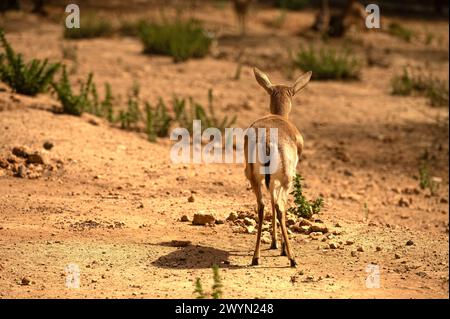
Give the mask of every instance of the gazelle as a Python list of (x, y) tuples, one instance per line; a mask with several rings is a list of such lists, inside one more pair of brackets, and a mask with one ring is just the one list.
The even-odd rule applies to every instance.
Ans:
[[(249, 126), (257, 132), (260, 127), (268, 130), (276, 127), (278, 131), (278, 141), (276, 147), (278, 166), (275, 172), (271, 174), (261, 174), (260, 166), (268, 166), (257, 161), (253, 164), (249, 159), (249, 143), (248, 136), (245, 136), (244, 151), (246, 161), (245, 174), (250, 183), (257, 200), (258, 222), (257, 241), (251, 265), (259, 265), (262, 224), (264, 217), (264, 206), (262, 198), (262, 184), (264, 180), (271, 197), (272, 219), (272, 238), (271, 249), (277, 249), (277, 218), (281, 227), (282, 239), (282, 250), (281, 255), (285, 255), (289, 258), (291, 267), (296, 267), (297, 264), (289, 240), (285, 220), (287, 198), (291, 190), (297, 164), (303, 150), (303, 138), (299, 131), (289, 119), (289, 114), (292, 107), (292, 97), (305, 87), (311, 78), (312, 72), (310, 71), (300, 76), (292, 86), (280, 85), (272, 85), (267, 75), (254, 67), (254, 73), (257, 81), (267, 92), (270, 96), (270, 114), (258, 119)], [(269, 142), (268, 135), (266, 133), (266, 149)]]

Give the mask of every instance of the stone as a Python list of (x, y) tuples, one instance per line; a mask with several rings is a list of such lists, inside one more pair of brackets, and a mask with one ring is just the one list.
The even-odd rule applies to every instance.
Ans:
[(230, 221), (234, 221), (238, 219), (238, 214), (235, 212), (231, 212), (228, 217), (227, 220)]
[(358, 252), (364, 252), (364, 250), (362, 246), (358, 246), (357, 249)]
[(378, 252), (382, 250), (382, 247), (378, 246), (377, 245), (376, 250)]
[(24, 158), (28, 158), (29, 153), (31, 153), (30, 149), (26, 147), (22, 146), (16, 146), (12, 148), (12, 154), (13, 154), (18, 157)]
[(45, 164), (46, 162), (43, 155), (42, 154), (38, 152), (33, 152), (35, 153), (28, 154), (27, 163), (28, 164)]
[(412, 240), (408, 240), (406, 243), (407, 246), (411, 246), (415, 244), (414, 243)]
[(195, 200), (194, 196), (192, 195), (190, 195), (187, 200), (189, 201), (187, 202), (194, 202)]
[(332, 249), (337, 249), (339, 248), (339, 244), (334, 242), (330, 242), (332, 243), (329, 243), (329, 248)]
[(216, 219), (213, 213), (205, 212), (198, 212), (194, 214), (194, 215), (192, 223), (195, 225), (201, 225), (214, 224)]
[(24, 286), (26, 285), (30, 285), (31, 284), (31, 280), (27, 277), (23, 277), (21, 280), (20, 284)]
[(346, 245), (350, 245), (354, 244), (354, 241), (352, 240), (346, 240)]
[(355, 251), (351, 251), (351, 256), (353, 257), (357, 257), (357, 252)]
[(247, 226), (254, 226), (256, 225), (256, 221), (255, 220), (248, 217), (245, 217), (244, 220), (244, 224)]
[(323, 224), (319, 224), (315, 223), (310, 226), (310, 231), (313, 232), (327, 233), (328, 232), (328, 228), (324, 225)]
[(54, 146), (54, 144), (53, 143), (49, 141), (45, 141), (43, 144), (43, 148), (47, 150), (51, 150)]
[(183, 215), (180, 219), (181, 222), (189, 222), (189, 217), (187, 215)]

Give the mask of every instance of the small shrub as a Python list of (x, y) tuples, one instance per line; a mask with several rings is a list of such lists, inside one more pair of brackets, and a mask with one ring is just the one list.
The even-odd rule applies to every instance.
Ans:
[(150, 104), (146, 103), (147, 124), (146, 127), (148, 137), (151, 142), (155, 142), (157, 137), (165, 137), (169, 135), (169, 129), (172, 119), (168, 114), (168, 111), (166, 105), (162, 99), (160, 98), (156, 107), (154, 111)]
[(110, 36), (113, 32), (113, 28), (111, 23), (107, 20), (99, 17), (93, 14), (89, 14), (85, 16), (83, 14), (80, 23), (80, 28), (67, 28), (64, 24), (64, 32), (63, 37), (69, 39), (88, 39), (92, 38)]
[(120, 125), (122, 129), (130, 129), (132, 125), (137, 124), (142, 117), (139, 106), (139, 86), (135, 83), (131, 92), (128, 97), (127, 106), (127, 110), (121, 110), (119, 114), (119, 120), (121, 124)]
[(56, 93), (58, 98), (61, 103), (63, 108), (63, 112), (71, 115), (80, 116), (84, 111), (90, 107), (89, 94), (92, 89), (92, 81), (93, 75), (90, 73), (86, 82), (82, 83), (78, 94), (74, 94), (71, 84), (68, 78), (67, 73), (65, 66), (63, 66), (63, 71), (61, 79), (56, 83), (52, 83), (52, 86)]
[(420, 165), (419, 170), (419, 185), (421, 189), (429, 189), (431, 194), (434, 195), (437, 193), (438, 187), (438, 183), (437, 183), (431, 178), (427, 162), (422, 161)]
[(309, 219), (314, 214), (319, 213), (323, 206), (325, 201), (320, 197), (312, 201), (308, 201), (303, 194), (302, 183), (303, 179), (300, 174), (296, 174), (294, 181), (294, 188), (291, 193), (294, 197), (295, 207), (288, 208), (290, 212), (300, 217)]
[(276, 0), (275, 3), (276, 6), (279, 7), (290, 10), (301, 10), (305, 8), (309, 3), (309, 0)]
[(212, 42), (212, 38), (207, 35), (205, 31), (199, 23), (193, 20), (188, 21), (164, 22), (160, 24), (146, 24), (142, 25), (139, 31), (139, 35), (144, 47), (144, 53), (165, 55), (172, 56), (175, 62), (180, 62), (188, 60), (190, 58), (200, 58), (205, 56), (209, 51), (210, 46)]
[(102, 116), (106, 118), (110, 123), (114, 122), (113, 104), (114, 98), (112, 94), (111, 87), (109, 83), (105, 83), (105, 97), (101, 104)]
[(189, 130), (190, 133), (192, 133), (193, 127), (193, 120), (201, 120), (202, 128), (204, 129), (209, 127), (213, 127), (217, 128), (223, 132), (226, 127), (231, 127), (235, 123), (237, 119), (236, 115), (230, 119), (226, 116), (220, 119), (216, 117), (214, 110), (213, 101), (213, 93), (211, 89), (208, 92), (208, 111), (199, 103), (194, 101), (192, 98), (189, 98), (189, 110), (186, 106), (186, 99), (181, 99), (175, 98), (173, 104), (173, 109), (175, 113), (175, 120), (183, 127)]
[(421, 95), (428, 97), (430, 102), (431, 106), (444, 106), (448, 105), (449, 97), (448, 81), (442, 80), (430, 74), (426, 74), (420, 70), (415, 70), (404, 67), (402, 74), (396, 75), (391, 79), (391, 94), (406, 96), (414, 94)]
[(210, 294), (204, 292), (201, 282), (200, 278), (197, 278), (195, 284), (195, 288), (194, 293), (198, 294), (197, 295), (196, 299), (204, 299), (209, 295), (214, 299), (219, 299), (221, 298), (223, 293), (222, 291), (223, 285), (220, 276), (219, 272), (219, 268), (217, 265), (213, 265), (212, 269), (213, 271), (213, 282), (212, 291)]
[(358, 79), (359, 77), (361, 66), (360, 62), (353, 56), (349, 50), (336, 51), (335, 49), (329, 48), (321, 48), (320, 50), (316, 50), (311, 47), (307, 49), (302, 48), (297, 54), (297, 57), (293, 60), (296, 66), (305, 71), (312, 71), (314, 78), (323, 80), (336, 79)]
[(22, 94), (33, 96), (39, 93), (45, 92), (52, 81), (54, 75), (60, 67), (60, 63), (55, 63), (49, 64), (47, 59), (41, 61), (37, 59), (33, 59), (29, 62), (25, 63), (21, 54), (17, 54), (10, 45), (6, 39), (3, 30), (0, 29), (0, 38), (1, 44), (5, 51), (5, 53), (0, 53), (0, 79), (11, 87), (13, 91)]
[(400, 24), (395, 22), (393, 22), (388, 25), (388, 33), (394, 36), (402, 39), (407, 42), (411, 42), (411, 41), (413, 37), (413, 32)]

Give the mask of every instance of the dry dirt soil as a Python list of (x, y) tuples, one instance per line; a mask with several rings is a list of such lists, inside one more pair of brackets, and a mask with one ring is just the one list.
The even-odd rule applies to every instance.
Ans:
[[(448, 230), (448, 108), (431, 108), (426, 98), (390, 96), (390, 78), (407, 63), (423, 65), (448, 78), (448, 20), (426, 20), (386, 17), (384, 21), (397, 19), (420, 35), (409, 44), (382, 31), (349, 34), (345, 40), (363, 57), (373, 53), (386, 62), (364, 67), (360, 82), (314, 81), (295, 99), (291, 118), (303, 134), (305, 141), (304, 157), (298, 167), (305, 180), (305, 193), (310, 199), (322, 195), (326, 204), (319, 217), (335, 235), (325, 234), (316, 238), (302, 234), (292, 234), (292, 243), (299, 265), (297, 269), (290, 268), (287, 258), (263, 243), (260, 266), (250, 266), (256, 235), (236, 231), (235, 224), (228, 222), (212, 226), (195, 226), (179, 219), (203, 210), (212, 211), (223, 221), (233, 212), (254, 212), (255, 199), (243, 172), (243, 164), (172, 164), (169, 157), (171, 141), (165, 138), (150, 144), (144, 134), (121, 130), (101, 119), (88, 115), (77, 117), (51, 112), (59, 104), (50, 94), (32, 98), (12, 93), (4, 84), (0, 90), (0, 158), (13, 158), (11, 151), (14, 146), (25, 146), (44, 153), (53, 170), (46, 169), (36, 178), (14, 177), (9, 170), (0, 168), (0, 298), (193, 298), (195, 278), (200, 278), (207, 291), (212, 283), (211, 265), (219, 264), (225, 298), (448, 298), (449, 235)], [(237, 126), (244, 127), (268, 112), (268, 98), (253, 78), (251, 66), (257, 65), (269, 73), (273, 82), (290, 83), (283, 60), (290, 45), (293, 49), (319, 40), (307, 30), (314, 17), (314, 11), (289, 13), (281, 29), (272, 29), (269, 24), (280, 14), (274, 9), (253, 10), (248, 37), (239, 40), (233, 14), (229, 7), (208, 6), (191, 12), (220, 37), (214, 51), (208, 58), (175, 64), (169, 58), (143, 55), (140, 42), (136, 38), (115, 36), (105, 39), (63, 41), (61, 25), (26, 13), (9, 13), (1, 18), (11, 44), (27, 58), (34, 57), (61, 60), (73, 68), (73, 79), (84, 79), (91, 70), (99, 87), (109, 81), (115, 93), (123, 97), (135, 81), (140, 82), (142, 98), (155, 102), (160, 95), (168, 102), (175, 94), (206, 102), (208, 89), (213, 88), (217, 114), (238, 114)], [(425, 155), (431, 175), (440, 183), (436, 195), (419, 188), (419, 164)], [(71, 262), (79, 267), (81, 284), (79, 289), (66, 288), (66, 268)], [(380, 288), (366, 287), (367, 266), (371, 264), (378, 265), (380, 274)], [(241, 80), (233, 80), (239, 48), (246, 46)], [(76, 50), (77, 62), (63, 57), (62, 46)], [(432, 29), (437, 36), (426, 45), (419, 36)], [(173, 241), (191, 241), (186, 247), (174, 247)], [(140, 15), (155, 15), (154, 9), (140, 9)], [(50, 151), (42, 147), (46, 140), (55, 144)], [(337, 243), (338, 249), (330, 249), (330, 242)]]

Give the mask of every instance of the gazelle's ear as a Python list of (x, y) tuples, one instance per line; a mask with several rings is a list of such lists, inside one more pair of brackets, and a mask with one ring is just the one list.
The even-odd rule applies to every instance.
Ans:
[(271, 94), (272, 90), (272, 85), (267, 75), (255, 67), (254, 70), (255, 77), (258, 83), (270, 94)]
[(313, 72), (309, 71), (303, 74), (299, 77), (291, 88), (292, 92), (292, 96), (296, 94), (306, 86), (310, 80)]

